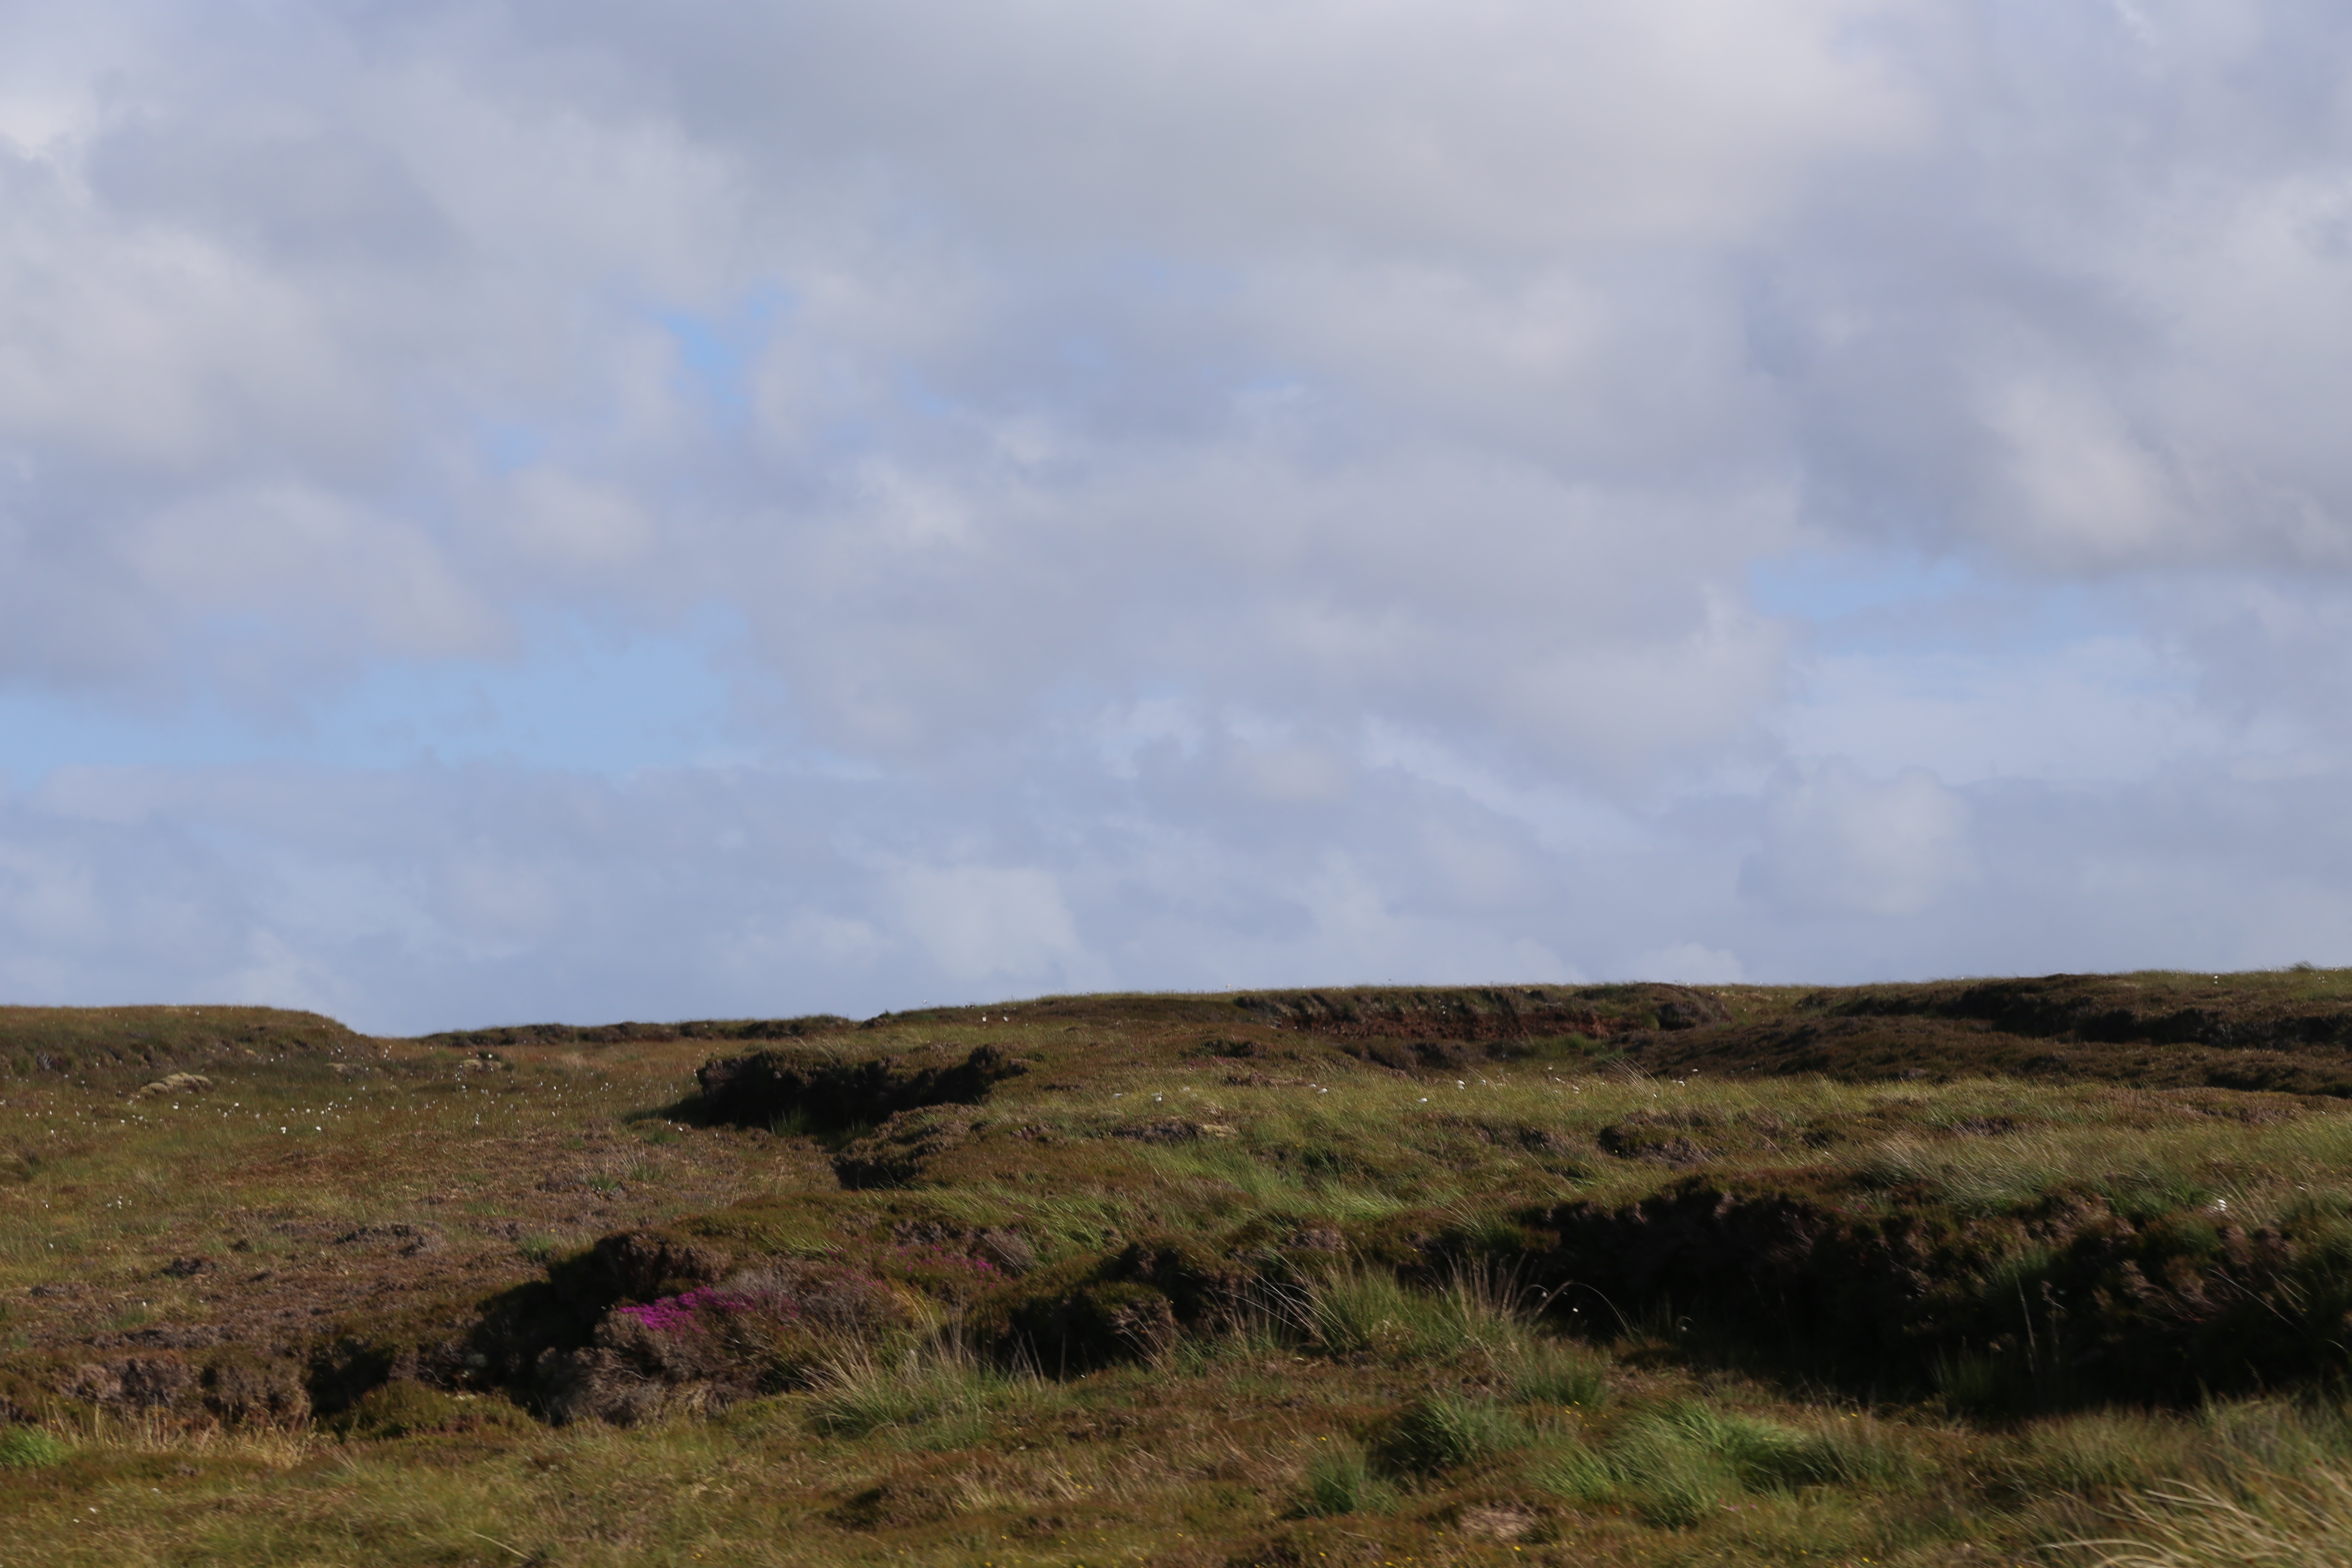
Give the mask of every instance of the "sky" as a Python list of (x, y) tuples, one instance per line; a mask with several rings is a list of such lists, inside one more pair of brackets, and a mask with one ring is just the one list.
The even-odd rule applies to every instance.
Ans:
[(1632, 979), (1775, 984), (2352, 960), (2352, 9), (2315, 0), (0, 0), (0, 1001), (249, 1002), (319, 1009), (365, 1029), (846, 1013), (1081, 990)]

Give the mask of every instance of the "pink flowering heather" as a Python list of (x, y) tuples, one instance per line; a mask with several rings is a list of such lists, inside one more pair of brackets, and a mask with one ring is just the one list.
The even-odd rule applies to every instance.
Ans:
[(641, 1304), (624, 1304), (616, 1311), (656, 1331), (669, 1331), (694, 1327), (701, 1314), (707, 1311), (726, 1313), (744, 1310), (753, 1304), (750, 1297), (714, 1289), (698, 1289)]

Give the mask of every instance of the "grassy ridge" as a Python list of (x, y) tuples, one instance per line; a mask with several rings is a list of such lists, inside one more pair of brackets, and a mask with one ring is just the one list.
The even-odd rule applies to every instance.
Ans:
[(37, 1081), (53, 1079), (109, 1083), (125, 1074), (301, 1058), (324, 1059), (365, 1051), (369, 1043), (340, 1024), (314, 1014), (247, 1006), (174, 1006), (84, 1008), (0, 1006), (0, 1074)]
[(361, 1040), (321, 1020), (236, 1008), (0, 1013), (0, 1562), (1997, 1562), (2066, 1541), (2135, 1533), (2159, 1562), (2226, 1562), (2228, 1531), (2280, 1531), (2342, 1556), (2352, 1435), (2341, 1387), (2352, 1295), (2352, 1160), (2342, 973), (2129, 976), (1859, 989), (1501, 986), (1085, 998), (840, 1019), (477, 1030), (413, 1042)]

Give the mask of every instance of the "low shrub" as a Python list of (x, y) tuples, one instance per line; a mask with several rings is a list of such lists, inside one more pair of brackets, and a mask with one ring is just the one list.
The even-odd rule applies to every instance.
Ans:
[(598, 1323), (587, 1346), (543, 1352), (537, 1368), (537, 1397), (551, 1417), (562, 1422), (592, 1417), (630, 1426), (678, 1409), (714, 1410), (748, 1396), (806, 1385), (818, 1367), (910, 1325), (910, 1310), (890, 1286), (871, 1275), (837, 1265), (788, 1260), (730, 1275), (724, 1282), (614, 1306)]
[(204, 1368), (200, 1379), (205, 1410), (226, 1424), (238, 1426), (296, 1426), (308, 1421), (313, 1408), (299, 1363), (260, 1356), (236, 1346), (216, 1352)]
[(1175, 1349), (1181, 1331), (1224, 1331), (1252, 1320), (1262, 1294), (1251, 1274), (1196, 1245), (1162, 1237), (1134, 1241), (1116, 1254), (1073, 1259), (1037, 1270), (979, 1297), (963, 1318), (973, 1341), (1001, 1360), (1055, 1376), (1076, 1374), (1127, 1362), (1160, 1360)]
[(1769, 1178), (1686, 1178), (1629, 1205), (1573, 1203), (1527, 1218), (1559, 1239), (1527, 1260), (1549, 1283), (1602, 1283), (1627, 1311), (1666, 1301), (1713, 1324), (1723, 1338), (1801, 1356), (1827, 1376), (1877, 1384), (1940, 1383), (1955, 1404), (1992, 1410), (2100, 1397), (2192, 1401), (2210, 1392), (2292, 1385), (2340, 1370), (2339, 1326), (2352, 1308), (2352, 1241), (2315, 1217), (2251, 1226), (2200, 1210), (2137, 1217), (2116, 1211), (2095, 1190), (2060, 1190), (2001, 1212), (1965, 1212), (1922, 1196), (1893, 1210), (1857, 1202), (1825, 1171), (1816, 1189)]

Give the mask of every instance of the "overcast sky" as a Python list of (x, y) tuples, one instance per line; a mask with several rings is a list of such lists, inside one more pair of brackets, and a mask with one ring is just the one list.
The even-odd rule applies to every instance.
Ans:
[(1079, 989), (1614, 978), (1789, 982), (2352, 959), (2352, 8), (2290, 0), (840, 0), (0, 1), (0, 1001), (267, 1001), (394, 1032), (505, 1022), (850, 1012)]

